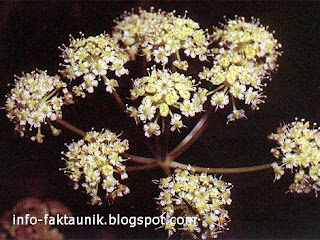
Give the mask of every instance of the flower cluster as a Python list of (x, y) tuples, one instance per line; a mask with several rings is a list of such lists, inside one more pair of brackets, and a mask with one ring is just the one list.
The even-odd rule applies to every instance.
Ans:
[[(46, 240), (54, 239), (61, 240), (65, 239), (63, 234), (59, 230), (57, 227), (47, 224), (38, 221), (36, 225), (30, 224), (17, 224), (17, 220), (20, 216), (24, 218), (26, 214), (30, 214), (30, 217), (34, 217), (42, 219), (46, 214), (53, 217), (57, 215), (57, 214), (62, 215), (71, 216), (72, 214), (68, 208), (59, 202), (51, 200), (43, 202), (36, 198), (26, 198), (21, 200), (16, 203), (11, 211), (7, 211), (1, 216), (0, 221), (0, 239), (15, 239), (19, 240), (28, 239), (33, 240), (48, 239)], [(16, 222), (13, 225), (13, 215), (15, 215)]]
[(62, 152), (63, 158), (66, 162), (66, 167), (63, 171), (69, 175), (70, 179), (75, 182), (74, 187), (75, 189), (79, 188), (79, 185), (85, 189), (86, 193), (91, 196), (91, 204), (101, 204), (102, 202), (99, 190), (101, 188), (107, 192), (105, 198), (112, 201), (117, 197), (122, 196), (129, 193), (129, 188), (119, 182), (114, 175), (119, 174), (122, 180), (128, 177), (123, 161), (126, 161), (119, 155), (125, 152), (129, 148), (128, 141), (126, 140), (121, 141), (116, 134), (113, 133), (108, 130), (103, 130), (100, 132), (92, 131), (87, 133), (84, 139), (72, 143), (68, 145), (68, 152)]
[[(24, 74), (20, 77), (16, 77), (14, 87), (7, 96), (6, 104), (7, 116), (15, 125), (15, 130), (22, 136), (24, 136), (26, 131), (32, 131), (33, 129), (37, 129), (37, 133), (31, 137), (32, 140), (36, 140), (40, 143), (43, 142), (44, 135), (41, 132), (41, 124), (49, 124), (52, 131), (53, 135), (59, 135), (60, 131), (53, 126), (51, 122), (56, 120), (62, 118), (61, 107), (65, 104), (72, 103), (72, 96), (66, 88), (66, 84), (61, 81), (59, 76), (49, 76), (46, 71), (36, 70), (30, 73)], [(62, 88), (62, 97), (60, 91)]]
[(259, 109), (259, 104), (264, 103), (264, 96), (262, 92), (265, 85), (264, 80), (270, 78), (271, 72), (277, 70), (276, 60), (281, 53), (278, 49), (282, 47), (267, 29), (261, 25), (259, 21), (252, 18), (252, 22), (246, 22), (243, 17), (232, 20), (228, 20), (227, 24), (223, 25), (222, 29), (216, 28), (212, 38), (218, 42), (219, 48), (213, 48), (212, 51), (215, 54), (212, 68), (208, 68), (204, 67), (203, 71), (199, 74), (199, 78), (207, 80), (217, 87), (212, 93), (211, 104), (217, 108), (223, 108), (232, 101), (233, 111), (228, 117), (228, 122), (233, 121), (240, 118), (245, 117), (244, 110), (237, 110), (235, 103), (235, 99), (243, 100), (245, 104), (250, 105), (252, 109)]
[[(160, 206), (160, 209), (166, 218), (167, 221), (164, 227), (168, 232), (170, 237), (177, 229), (182, 230), (189, 234), (195, 238), (201, 237), (203, 239), (216, 238), (217, 234), (225, 230), (228, 222), (230, 221), (227, 210), (225, 210), (225, 206), (231, 204), (230, 191), (232, 185), (221, 180), (211, 175), (207, 175), (206, 173), (194, 174), (186, 170), (175, 169), (175, 174), (166, 178), (162, 178), (159, 183), (159, 187), (162, 191), (157, 199)], [(181, 228), (177, 228), (176, 224), (169, 220), (172, 216), (196, 217), (196, 222), (184, 224)]]
[(181, 114), (187, 117), (193, 117), (197, 112), (201, 112), (203, 108), (203, 104), (206, 100), (206, 96), (207, 90), (196, 87), (195, 82), (192, 78), (176, 72), (172, 73), (167, 69), (159, 70), (152, 68), (148, 76), (140, 78), (134, 80), (133, 88), (131, 91), (131, 99), (134, 100), (142, 96), (143, 98), (138, 108), (130, 107), (128, 109), (131, 117), (135, 117), (136, 121), (141, 121), (147, 124), (144, 125), (145, 134), (148, 138), (153, 135), (159, 136), (161, 132), (160, 127), (157, 122), (160, 116), (165, 117), (170, 116), (171, 131), (178, 130), (184, 126), (181, 118)]
[(179, 16), (175, 16), (175, 11), (168, 13), (160, 10), (156, 12), (151, 8), (150, 12), (145, 10), (140, 9), (138, 14), (127, 12), (119, 19), (114, 20), (116, 24), (114, 28), (113, 36), (123, 43), (128, 49), (128, 50), (133, 56), (140, 52), (145, 56), (147, 61), (154, 60), (156, 63), (167, 64), (170, 56), (174, 54), (177, 60), (172, 63), (180, 69), (187, 70), (189, 64), (185, 61), (181, 61), (179, 54), (179, 50), (183, 50), (186, 55), (195, 58), (197, 55), (201, 61), (207, 60), (207, 50), (209, 43), (209, 38), (206, 30), (202, 30), (198, 23), (188, 18)]
[(268, 32), (268, 27), (261, 26), (259, 19), (252, 18), (251, 22), (246, 22), (244, 17), (238, 17), (234, 20), (228, 20), (227, 24), (223, 25), (223, 29), (217, 29), (212, 35), (219, 40), (219, 45), (226, 48), (231, 50), (234, 53), (238, 53), (242, 56), (244, 56), (246, 60), (251, 61), (258, 65), (257, 67), (261, 67), (269, 71), (275, 70), (277, 67), (276, 63), (278, 56), (282, 53), (277, 49), (281, 48), (281, 44), (274, 38), (273, 33)]
[(320, 189), (320, 128), (315, 128), (316, 124), (315, 123), (313, 128), (308, 121), (295, 119), (295, 121), (291, 123), (278, 128), (277, 133), (269, 135), (269, 138), (277, 142), (279, 146), (271, 150), (272, 153), (276, 158), (281, 160), (281, 164), (279, 166), (276, 162), (272, 164), (275, 174), (275, 180), (279, 180), (287, 169), (288, 169), (295, 174), (294, 181), (289, 188), (291, 192), (304, 193), (308, 193), (313, 190), (317, 193)]
[(85, 91), (92, 93), (97, 86), (99, 81), (103, 80), (106, 86), (106, 91), (111, 93), (118, 84), (117, 80), (108, 78), (107, 75), (110, 72), (114, 72), (115, 76), (119, 77), (130, 72), (123, 66), (129, 59), (128, 55), (118, 46), (117, 41), (107, 34), (101, 34), (94, 37), (92, 36), (85, 38), (82, 33), (80, 37), (76, 39), (72, 38), (70, 40), (70, 44), (68, 47), (64, 45), (61, 49), (63, 51), (62, 56), (64, 60), (64, 64), (61, 65), (65, 67), (61, 72), (68, 78), (72, 80), (82, 76), (84, 81), (80, 84), (73, 87), (73, 92), (78, 96), (85, 97)]

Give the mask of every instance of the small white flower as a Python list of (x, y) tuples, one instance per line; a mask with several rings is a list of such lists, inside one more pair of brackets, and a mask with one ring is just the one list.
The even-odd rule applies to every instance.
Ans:
[(229, 99), (228, 95), (227, 95), (223, 92), (217, 92), (212, 95), (211, 99), (210, 103), (211, 101), (212, 106), (216, 106), (216, 110), (219, 106), (219, 108), (224, 108), (225, 106), (225, 105), (229, 104)]
[(150, 120), (149, 121), (153, 119), (156, 112), (156, 107), (152, 105), (150, 104), (152, 103), (144, 103), (146, 104), (141, 104), (138, 109), (139, 117), (141, 121), (146, 122), (146, 120)]
[(260, 99), (265, 96), (261, 95), (258, 91), (253, 91), (253, 89), (254, 88), (250, 87), (245, 94), (245, 103), (249, 105), (251, 105), (252, 109), (259, 109), (258, 105), (261, 103), (264, 103), (264, 101)]
[(284, 176), (284, 169), (280, 166), (276, 163), (278, 162), (275, 162), (270, 165), (273, 167), (275, 175), (275, 177), (274, 181), (279, 180), (282, 176), (283, 174)]
[(185, 125), (183, 125), (183, 123), (181, 119), (181, 115), (179, 114), (174, 113), (172, 117), (170, 123), (172, 125), (170, 129), (171, 131), (175, 131), (176, 130), (180, 132), (180, 128), (185, 127)]
[(239, 99), (242, 100), (244, 99), (244, 93), (246, 90), (246, 86), (241, 84), (238, 82), (235, 83), (235, 84), (230, 87), (230, 92), (234, 97)]
[(187, 117), (191, 116), (191, 117), (195, 116), (196, 110), (194, 105), (195, 104), (189, 101), (191, 100), (184, 100), (180, 107), (181, 113)]
[(152, 135), (159, 136), (161, 134), (160, 127), (156, 122), (150, 122), (146, 124), (145, 124), (143, 128), (145, 132), (145, 136), (147, 137), (151, 137)]

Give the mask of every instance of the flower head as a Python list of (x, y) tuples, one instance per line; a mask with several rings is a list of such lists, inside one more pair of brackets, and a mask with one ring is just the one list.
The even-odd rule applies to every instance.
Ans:
[[(227, 210), (225, 210), (225, 206), (231, 204), (230, 191), (232, 185), (221, 180), (211, 175), (207, 175), (206, 173), (194, 174), (187, 170), (176, 169), (174, 174), (169, 177), (160, 179), (159, 183), (159, 187), (162, 191), (157, 199), (161, 211), (167, 221), (164, 227), (168, 232), (170, 237), (177, 230), (185, 231), (195, 238), (199, 237), (203, 239), (216, 238), (217, 234), (227, 229), (226, 227), (228, 222), (230, 221)], [(170, 219), (174, 216), (191, 217), (195, 217), (196, 221), (192, 223), (186, 223), (179, 228), (176, 224), (171, 222)]]
[[(256, 67), (261, 67), (269, 71), (275, 70), (277, 66), (276, 63), (278, 57), (281, 53), (278, 48), (281, 48), (281, 44), (273, 37), (274, 31), (272, 33), (268, 31), (268, 27), (261, 26), (259, 19), (252, 18), (250, 22), (246, 22), (245, 17), (237, 17), (233, 20), (229, 19), (226, 24), (222, 25), (222, 29), (216, 28), (214, 33), (212, 37), (219, 41), (219, 46), (227, 48), (231, 50), (231, 52), (239, 54), (240, 56), (249, 61), (255, 62), (258, 66)], [(239, 56), (234, 56), (237, 58)]]
[(133, 57), (139, 52), (146, 56), (147, 61), (154, 60), (156, 63), (167, 64), (170, 56), (174, 54), (178, 56), (178, 60), (174, 63), (177, 68), (187, 71), (188, 65), (186, 61), (181, 61), (179, 55), (179, 50), (183, 50), (186, 55), (195, 58), (197, 55), (201, 61), (207, 60), (207, 48), (209, 44), (209, 37), (206, 30), (202, 30), (197, 22), (194, 21), (187, 17), (175, 16), (175, 11), (169, 13), (160, 10), (156, 12), (152, 7), (150, 11), (140, 9), (138, 14), (135, 13), (125, 12), (121, 18), (115, 20), (116, 25), (114, 26), (113, 36), (124, 44)]
[(23, 137), (27, 131), (32, 131), (33, 129), (37, 129), (37, 133), (30, 138), (33, 140), (37, 140), (40, 144), (43, 140), (44, 136), (41, 132), (41, 128), (43, 124), (49, 124), (53, 134), (57, 136), (61, 132), (50, 123), (58, 119), (62, 118), (62, 114), (61, 107), (65, 104), (72, 102), (72, 97), (66, 88), (66, 84), (60, 80), (60, 76), (49, 76), (46, 71), (36, 70), (30, 73), (24, 74), (20, 77), (16, 77), (14, 87), (7, 96), (6, 104), (7, 116), (15, 125), (15, 130)]
[(278, 143), (278, 147), (272, 149), (271, 152), (276, 158), (281, 160), (281, 164), (274, 163), (272, 164), (275, 174), (275, 180), (279, 180), (286, 170), (288, 170), (295, 174), (293, 184), (291, 184), (289, 188), (291, 192), (304, 193), (308, 193), (313, 190), (317, 193), (320, 189), (320, 128), (311, 127), (309, 122), (303, 119), (301, 120), (296, 119), (294, 122), (282, 126), (277, 129), (277, 133), (274, 133), (269, 136), (270, 139), (275, 141)]
[(85, 97), (85, 91), (91, 93), (93, 92), (95, 87), (97, 87), (99, 81), (103, 80), (106, 86), (106, 91), (111, 93), (118, 84), (117, 80), (108, 78), (107, 76), (109, 72), (113, 72), (118, 77), (119, 77), (130, 72), (123, 66), (129, 59), (128, 55), (121, 49), (116, 40), (111, 37), (107, 34), (101, 34), (94, 37), (92, 36), (85, 38), (83, 34), (81, 34), (80, 38), (75, 39), (71, 37), (69, 46), (68, 47), (64, 45), (61, 49), (63, 51), (62, 56), (64, 60), (64, 68), (61, 72), (68, 78), (72, 80), (83, 76), (83, 83), (73, 86), (73, 92), (78, 96)]
[(146, 136), (156, 135), (160, 135), (160, 128), (157, 123), (159, 117), (170, 117), (171, 121), (170, 122), (172, 131), (177, 130), (184, 126), (181, 120), (181, 114), (187, 117), (194, 116), (196, 112), (201, 112), (203, 104), (206, 100), (206, 94), (207, 90), (196, 87), (195, 80), (182, 74), (176, 72), (172, 73), (167, 69), (159, 70), (152, 68), (148, 76), (140, 78), (134, 80), (133, 88), (131, 91), (131, 99), (134, 100), (140, 98), (142, 98), (141, 102), (138, 108), (131, 107), (127, 108), (131, 116), (144, 123), (152, 121), (152, 124), (149, 123), (145, 125), (144, 129), (146, 132)]
[(75, 182), (74, 187), (76, 189), (80, 186), (85, 189), (86, 193), (91, 196), (91, 204), (102, 204), (100, 189), (106, 190), (105, 198), (112, 201), (117, 197), (119, 197), (129, 193), (129, 188), (121, 183), (117, 179), (119, 176), (122, 180), (128, 177), (125, 166), (123, 163), (124, 160), (120, 155), (125, 152), (129, 148), (127, 139), (122, 141), (113, 133), (108, 130), (103, 130), (100, 132), (92, 131), (87, 133), (84, 139), (68, 144), (68, 152), (62, 152), (63, 158), (66, 162), (66, 166), (64, 172), (69, 175), (69, 178)]
[[(212, 68), (204, 67), (203, 71), (199, 73), (199, 77), (208, 81), (213, 85), (218, 87), (213, 91), (215, 93), (211, 102), (213, 106), (222, 107), (229, 102), (225, 99), (224, 104), (218, 104), (215, 100), (217, 96), (228, 94), (233, 106), (233, 112), (240, 111), (236, 108), (235, 101), (236, 99), (244, 101), (245, 104), (250, 105), (252, 109), (259, 109), (259, 105), (264, 102), (265, 95), (263, 95), (263, 89), (266, 85), (265, 80), (270, 78), (271, 72), (277, 69), (276, 60), (281, 53), (279, 50), (281, 46), (270, 32), (260, 24), (258, 20), (252, 19), (252, 22), (245, 22), (245, 18), (237, 18), (234, 20), (228, 20), (227, 24), (223, 25), (222, 29), (216, 28), (212, 36), (213, 39), (218, 42), (219, 48), (211, 49), (215, 55)], [(232, 117), (234, 115), (229, 115), (231, 120), (240, 119)]]

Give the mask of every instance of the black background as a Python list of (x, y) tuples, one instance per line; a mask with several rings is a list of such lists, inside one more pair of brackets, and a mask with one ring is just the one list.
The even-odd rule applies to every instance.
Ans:
[[(279, 60), (280, 68), (266, 88), (267, 100), (260, 110), (253, 113), (247, 109), (248, 120), (242, 120), (229, 125), (225, 125), (226, 117), (231, 108), (214, 113), (209, 127), (195, 145), (179, 158), (181, 162), (213, 167), (234, 167), (258, 165), (275, 161), (269, 151), (274, 144), (266, 138), (271, 132), (275, 132), (281, 121), (292, 122), (296, 116), (315, 122), (320, 122), (320, 75), (320, 3), (308, 1), (257, 2), (183, 1), (150, 1), (62, 2), (54, 1), (24, 2), (7, 1), (0, 3), (0, 93), (1, 106), (6, 101), (4, 96), (9, 90), (8, 83), (13, 83), (13, 75), (31, 71), (36, 68), (48, 70), (49, 74), (55, 74), (59, 68), (61, 51), (56, 47), (68, 42), (69, 34), (77, 37), (80, 30), (87, 36), (96, 35), (104, 31), (111, 33), (114, 18), (121, 15), (123, 11), (140, 6), (147, 9), (152, 6), (168, 11), (175, 9), (181, 15), (187, 10), (189, 16), (204, 28), (210, 28), (223, 21), (223, 15), (232, 18), (236, 15), (243, 16), (248, 19), (252, 16), (260, 18), (261, 23), (276, 31), (275, 36), (282, 44), (284, 54)], [(13, 206), (15, 201), (26, 196), (35, 196), (44, 200), (50, 198), (59, 199), (77, 215), (119, 213), (126, 216), (135, 215), (158, 215), (154, 198), (159, 194), (157, 187), (150, 181), (164, 176), (160, 170), (135, 173), (130, 174), (127, 183), (131, 190), (131, 194), (116, 201), (113, 205), (91, 206), (87, 204), (88, 199), (85, 195), (73, 189), (68, 180), (58, 169), (64, 165), (60, 159), (60, 152), (65, 149), (64, 144), (79, 137), (65, 130), (59, 138), (47, 135), (43, 144), (37, 144), (19, 137), (13, 130), (13, 124), (6, 119), (4, 110), (0, 111), (0, 212)], [(272, 183), (274, 176), (272, 170), (267, 171), (237, 175), (225, 175), (224, 180), (232, 182), (234, 186), (232, 193), (233, 204), (228, 208), (231, 219), (230, 231), (220, 235), (221, 239), (316, 239), (320, 237), (320, 201), (312, 195), (285, 194), (293, 178), (287, 173), (280, 181)], [(93, 95), (64, 110), (64, 118), (84, 130), (90, 130), (93, 125), (98, 129), (105, 127), (119, 133), (124, 129), (124, 137), (129, 138), (132, 153), (147, 156), (146, 148), (132, 139), (132, 132), (122, 128), (122, 125), (131, 126), (124, 116), (120, 114), (112, 98), (103, 92), (103, 88)], [(154, 231), (152, 227), (146, 229), (138, 228), (120, 227), (71, 227), (65, 230), (67, 239), (159, 239), (168, 237), (163, 230)], [(171, 140), (171, 148), (186, 134), (185, 130), (182, 135), (173, 134)], [(124, 97), (126, 88), (126, 84), (120, 92)], [(143, 75), (136, 70), (135, 75)]]

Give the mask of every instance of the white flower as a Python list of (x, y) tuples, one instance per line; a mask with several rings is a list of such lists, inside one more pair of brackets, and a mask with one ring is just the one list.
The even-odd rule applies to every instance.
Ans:
[[(184, 231), (183, 235), (187, 234), (194, 239), (200, 239), (213, 238), (217, 236), (217, 234), (225, 230), (227, 225), (230, 220), (225, 206), (231, 204), (231, 191), (232, 185), (221, 180), (221, 179), (206, 173), (194, 174), (191, 167), (190, 171), (184, 170), (176, 169), (174, 174), (157, 182), (161, 191), (157, 200), (157, 202), (162, 213), (166, 220), (163, 226), (168, 232), (169, 237), (178, 230)], [(194, 217), (195, 222), (189, 223), (185, 223), (179, 226), (177, 223), (171, 223), (170, 218), (178, 216), (185, 216)]]
[(36, 70), (30, 73), (24, 74), (20, 77), (16, 77), (14, 87), (7, 96), (6, 105), (7, 117), (16, 124), (15, 129), (23, 137), (27, 131), (31, 132), (36, 128), (36, 133), (32, 133), (31, 139), (42, 143), (44, 135), (41, 134), (41, 126), (48, 124), (53, 132), (54, 135), (58, 135), (59, 131), (52, 126), (52, 122), (58, 119), (62, 118), (62, 113), (61, 108), (64, 104), (68, 104), (72, 103), (72, 96), (70, 96), (65, 83), (61, 81), (59, 76), (49, 76), (46, 71)]
[(159, 136), (161, 134), (160, 127), (156, 122), (150, 122), (146, 124), (145, 124), (143, 128), (145, 132), (145, 136), (147, 137), (151, 137), (152, 135)]
[(191, 116), (191, 117), (195, 116), (196, 111), (194, 103), (190, 102), (190, 100), (184, 100), (182, 104), (180, 106), (181, 113), (187, 117)]
[(164, 48), (160, 47), (159, 49), (155, 49), (154, 52), (155, 61), (156, 63), (160, 63), (160, 61), (163, 65), (167, 64), (168, 60), (168, 57), (165, 55), (167, 54)]
[(180, 128), (185, 127), (185, 125), (183, 125), (183, 123), (181, 119), (181, 115), (179, 114), (174, 113), (172, 117), (170, 123), (172, 125), (170, 129), (172, 131), (176, 131), (174, 130), (180, 131)]
[(275, 174), (275, 180), (279, 180), (287, 168), (290, 172), (295, 173), (293, 182), (289, 188), (290, 192), (304, 193), (308, 193), (313, 190), (314, 190), (317, 197), (319, 189), (320, 167), (320, 147), (317, 141), (319, 134), (320, 128), (311, 127), (309, 122), (307, 122), (303, 119), (299, 121), (296, 117), (296, 120), (290, 124), (286, 124), (277, 129), (277, 133), (274, 133), (269, 136), (270, 140), (276, 140), (279, 146), (271, 150), (271, 152), (276, 158), (281, 160), (281, 164), (280, 166), (276, 163), (272, 164)]
[(238, 82), (235, 83), (235, 84), (230, 87), (230, 92), (234, 97), (239, 99), (242, 100), (244, 99), (244, 93), (246, 89), (246, 86), (241, 84)]
[[(126, 12), (121, 18), (116, 20), (116, 25), (114, 28), (113, 36), (123, 43), (128, 48), (126, 49), (134, 59), (138, 53), (140, 53), (145, 56), (147, 61), (153, 60), (157, 63), (161, 63), (163, 66), (167, 64), (170, 56), (179, 54), (179, 49), (185, 52), (187, 56), (194, 58), (198, 55), (200, 60), (205, 60), (208, 53), (207, 49), (210, 43), (207, 31), (200, 28), (199, 24), (188, 18), (187, 17), (175, 16), (175, 12), (167, 13), (161, 10), (157, 11), (151, 10), (149, 11), (143, 10), (139, 10), (139, 13), (130, 12)], [(186, 69), (186, 65), (182, 64), (179, 68), (182, 69)]]
[(79, 77), (83, 76), (84, 82), (76, 85), (73, 88), (73, 92), (78, 96), (85, 97), (86, 95), (85, 91), (91, 93), (95, 90), (93, 89), (98, 86), (98, 81), (105, 80), (107, 92), (111, 92), (119, 85), (115, 84), (108, 85), (107, 76), (109, 72), (113, 72), (118, 77), (129, 73), (127, 69), (123, 67), (129, 60), (129, 56), (118, 44), (117, 40), (107, 34), (101, 34), (95, 37), (91, 36), (84, 39), (84, 35), (80, 33), (82, 35), (77, 40), (71, 37), (69, 46), (68, 47), (64, 45), (60, 49), (63, 51), (62, 56), (64, 59), (64, 64), (60, 64), (65, 68), (59, 71), (71, 80), (73, 80)]
[(211, 102), (210, 100), (212, 106), (216, 106), (216, 110), (219, 106), (219, 108), (224, 108), (225, 106), (225, 105), (229, 104), (229, 99), (228, 95), (227, 95), (223, 92), (217, 92), (213, 94), (211, 98)]
[(260, 99), (265, 96), (261, 95), (258, 91), (253, 91), (253, 87), (252, 89), (251, 86), (245, 94), (245, 103), (247, 104), (251, 104), (252, 109), (259, 109), (258, 104), (263, 103), (264, 103), (264, 101)]
[(156, 107), (151, 105), (151, 103), (144, 103), (146, 104), (141, 104), (138, 109), (139, 117), (141, 121), (146, 122), (146, 120), (150, 120), (149, 121), (153, 119), (156, 112)]
[[(198, 88), (195, 82), (192, 78), (176, 72), (171, 73), (168, 69), (158, 70), (153, 66), (148, 76), (136, 79), (133, 82), (133, 88), (131, 91), (131, 100), (141, 100), (140, 104), (137, 109), (133, 107), (129, 109), (130, 116), (135, 118), (136, 122), (141, 121), (145, 123), (150, 121), (157, 122), (159, 118), (170, 118), (171, 123), (177, 119), (172, 120), (172, 116), (176, 116), (181, 114), (188, 117), (193, 117), (197, 113), (203, 111), (203, 105), (207, 99), (207, 90), (202, 88)], [(177, 125), (174, 130), (183, 126), (177, 123)]]
[(282, 176), (283, 174), (284, 176), (284, 169), (280, 166), (276, 163), (278, 162), (275, 162), (270, 165), (273, 167), (275, 173), (275, 177), (274, 181), (279, 180)]
[(62, 152), (63, 158), (66, 162), (66, 167), (64, 171), (75, 184), (76, 188), (80, 185), (85, 189), (86, 193), (90, 195), (92, 204), (101, 204), (102, 200), (100, 196), (103, 189), (106, 191), (105, 198), (112, 200), (119, 196), (128, 193), (127, 187), (120, 183), (115, 177), (117, 174), (121, 180), (128, 178), (125, 167), (122, 162), (126, 161), (121, 156), (129, 147), (127, 139), (122, 141), (116, 135), (108, 130), (103, 130), (100, 132), (92, 131), (87, 133), (84, 139), (68, 144), (68, 152)]

